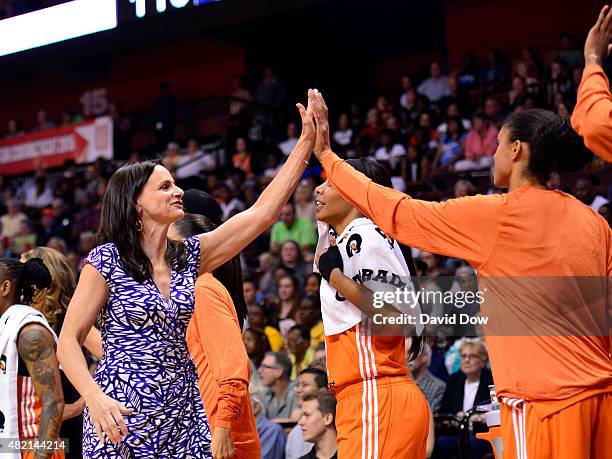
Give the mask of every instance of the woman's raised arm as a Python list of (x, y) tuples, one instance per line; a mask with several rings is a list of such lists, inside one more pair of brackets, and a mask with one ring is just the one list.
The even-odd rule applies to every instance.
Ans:
[(315, 137), (315, 129), (310, 110), (306, 110), (303, 105), (297, 104), (302, 120), (302, 132), (297, 144), (280, 171), (273, 181), (268, 185), (254, 205), (245, 211), (231, 218), (213, 231), (199, 235), (201, 246), (201, 254), (200, 273), (210, 272), (237, 254), (260, 234), (277, 221), (283, 204), (288, 201), (295, 189), (305, 169), (309, 158), (313, 150)]

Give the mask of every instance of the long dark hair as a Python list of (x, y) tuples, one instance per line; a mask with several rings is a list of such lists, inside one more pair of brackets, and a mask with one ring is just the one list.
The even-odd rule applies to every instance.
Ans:
[(565, 173), (579, 170), (585, 165), (592, 160), (592, 154), (585, 146), (583, 140), (573, 129), (568, 121), (549, 111), (535, 108), (514, 113), (507, 119), (503, 126), (508, 129), (510, 142), (518, 140), (530, 145), (530, 155), (527, 168), (529, 173), (536, 178), (540, 184), (546, 184), (551, 172)]
[[(238, 254), (213, 271), (214, 277), (220, 281), (229, 292), (234, 303), (241, 331), (248, 311), (243, 292), (243, 284), (242, 269), (239, 256)], [(179, 234), (183, 237), (189, 237), (196, 234), (206, 233), (214, 230), (218, 226), (205, 216), (197, 214), (185, 214), (183, 218), (175, 223), (174, 227)]]
[[(128, 164), (117, 170), (109, 180), (102, 203), (100, 226), (97, 236), (96, 245), (114, 243), (118, 249), (125, 271), (138, 282), (142, 283), (153, 276), (153, 268), (151, 262), (142, 249), (139, 232), (137, 228), (139, 217), (136, 207), (137, 200), (154, 170), (155, 166), (160, 165), (160, 161), (143, 161)], [(166, 261), (171, 268), (175, 259), (178, 271), (185, 270), (187, 258), (185, 245), (179, 242), (167, 240)]]
[[(388, 171), (380, 162), (366, 158), (360, 158), (358, 159), (350, 159), (345, 161), (355, 169), (371, 179), (373, 182), (392, 189), (391, 178)], [(417, 282), (416, 275), (416, 270), (410, 247), (398, 242), (410, 274), (414, 282)], [(408, 354), (409, 360), (414, 360), (421, 353), (423, 346), (423, 336), (412, 336), (412, 342)], [(415, 289), (418, 289), (418, 285), (415, 285)]]
[(15, 296), (15, 300), (27, 305), (31, 305), (35, 294), (39, 291), (50, 287), (52, 281), (51, 274), (40, 258), (33, 258), (24, 263), (14, 259), (8, 258), (0, 258), (0, 281), (9, 280), (14, 287)]

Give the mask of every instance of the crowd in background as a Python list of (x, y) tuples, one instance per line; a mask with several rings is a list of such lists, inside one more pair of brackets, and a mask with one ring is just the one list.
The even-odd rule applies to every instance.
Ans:
[[(384, 163), (392, 174), (394, 187), (411, 195), (435, 200), (498, 192), (489, 179), (500, 126), (508, 114), (535, 106), (550, 109), (566, 120), (570, 118), (582, 72), (582, 54), (571, 45), (571, 37), (563, 36), (560, 50), (538, 53), (526, 48), (512, 61), (491, 50), (482, 62), (468, 54), (461, 69), (445, 73), (441, 62), (431, 62), (429, 76), (420, 82), (408, 75), (400, 77), (396, 93), (374, 96), (370, 107), (349, 106), (334, 115), (336, 122), (332, 132), (333, 149), (344, 158), (369, 157)], [(284, 206), (277, 222), (242, 252), (245, 298), (248, 308), (248, 326), (242, 335), (251, 364), (252, 401), (263, 448), (262, 458), (300, 457), (307, 452), (303, 438), (293, 429), (287, 437), (282, 429), (301, 418), (299, 409), (312, 400), (308, 395), (326, 391), (324, 338), (319, 292), (321, 277), (313, 271), (313, 257), (319, 239), (313, 189), (323, 181), (321, 168), (313, 158), (290, 203)], [(296, 144), (300, 127), (293, 121), (283, 124), (270, 108), (281, 109), (289, 102), (285, 87), (270, 68), (252, 94), (238, 79), (228, 107), (227, 138), (223, 149), (209, 149), (194, 138), (181, 143), (172, 138), (174, 101), (169, 85), (163, 85), (153, 108), (160, 126), (157, 141), (167, 146), (159, 156), (182, 188), (202, 188), (217, 197), (225, 220), (252, 205)], [(37, 170), (32, 176), (15, 179), (0, 176), (0, 256), (14, 257), (40, 246), (52, 247), (64, 256), (76, 279), (87, 255), (95, 245), (100, 216), (100, 205), (109, 178), (122, 161), (99, 160), (85, 167), (68, 161), (58, 173)], [(489, 400), (488, 385), (493, 383), (485, 345), (477, 338), (457, 338), (475, 334), (475, 329), (441, 329), (436, 340), (408, 367), (435, 413), (460, 417), (474, 406)], [(431, 290), (477, 290), (475, 273), (465, 261), (413, 250), (418, 275), (423, 277), (421, 287)], [(601, 180), (608, 166), (596, 159), (577, 177), (550, 176), (548, 187), (570, 193), (612, 223), (609, 201), (612, 193)], [(436, 455), (448, 458), (458, 450), (452, 422), (438, 424)], [(116, 145), (123, 149), (120, 158), (140, 159), (139, 153), (125, 152), (121, 123), (116, 123)], [(55, 125), (41, 109), (31, 130), (43, 130)], [(18, 122), (10, 120), (6, 137), (24, 133)], [(319, 411), (332, 412), (331, 401), (315, 397)], [(311, 438), (330, 440), (329, 424)], [(61, 124), (78, 121), (80, 116), (66, 112)], [(486, 448), (472, 440), (474, 454), (486, 454)], [(249, 109), (252, 100), (267, 110)], [(430, 313), (441, 305), (423, 305)]]

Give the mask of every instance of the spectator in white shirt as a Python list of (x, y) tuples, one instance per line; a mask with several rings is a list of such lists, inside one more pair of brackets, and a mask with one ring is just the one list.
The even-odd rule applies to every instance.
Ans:
[(609, 203), (608, 199), (598, 194), (594, 177), (584, 176), (577, 180), (574, 193), (576, 198), (597, 212), (598, 212), (602, 206)]
[(215, 169), (216, 163), (214, 153), (204, 153), (200, 148), (196, 140), (192, 139), (188, 141), (186, 154), (181, 155), (177, 162), (175, 176), (178, 179), (184, 179), (198, 175), (201, 171), (209, 172)]
[(342, 113), (339, 118), (338, 125), (332, 136), (332, 141), (334, 145), (334, 151), (336, 151), (340, 154), (347, 154), (351, 149), (353, 144), (354, 130), (350, 127), (349, 118), (346, 113)]
[(401, 175), (401, 164), (406, 155), (406, 149), (400, 144), (395, 142), (393, 130), (385, 129), (381, 134), (381, 147), (376, 150), (374, 154), (374, 159), (384, 163), (388, 166), (391, 171), (393, 187), (401, 191), (405, 191), (405, 182)]
[(40, 209), (51, 205), (53, 200), (53, 193), (51, 188), (48, 183), (46, 175), (44, 171), (40, 170), (36, 173), (34, 180), (26, 184), (23, 190), (25, 197), (24, 205), (27, 207), (36, 209)]
[(237, 198), (233, 196), (229, 186), (223, 183), (215, 190), (214, 195), (218, 200), (221, 208), (223, 212), (223, 221), (227, 220), (231, 214), (235, 211), (239, 212), (243, 211), (245, 207), (243, 202)]
[(298, 141), (297, 128), (296, 124), (294, 122), (290, 122), (287, 126), (287, 140), (279, 143), (278, 146), (279, 148), (285, 156), (289, 156), (289, 155), (293, 150)]
[(7, 214), (0, 217), (1, 231), (0, 233), (2, 237), (7, 237), (12, 238), (18, 233), (22, 222), (27, 220), (26, 215), (20, 211), (19, 203), (13, 199), (7, 203)]
[(438, 102), (444, 97), (450, 96), (451, 94), (448, 81), (448, 77), (442, 74), (440, 65), (436, 60), (430, 64), (430, 77), (425, 80), (418, 86), (417, 91), (418, 93), (427, 97), (432, 102)]

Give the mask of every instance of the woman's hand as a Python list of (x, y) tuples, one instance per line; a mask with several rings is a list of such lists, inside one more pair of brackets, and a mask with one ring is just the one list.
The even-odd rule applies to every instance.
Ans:
[(100, 391), (99, 393), (90, 398), (87, 402), (89, 409), (89, 416), (93, 424), (100, 442), (104, 442), (104, 433), (114, 445), (119, 442), (129, 433), (123, 418), (123, 414), (131, 414), (133, 410), (127, 408), (122, 404)]
[(324, 100), (320, 92), (315, 89), (310, 89), (308, 92), (308, 107), (312, 111), (316, 125), (316, 135), (314, 149), (315, 154), (319, 161), (321, 162), (326, 155), (331, 152), (328, 115), (328, 110)]
[(229, 459), (233, 457), (235, 449), (230, 430), (226, 428), (216, 426), (212, 438), (211, 450), (213, 455), (213, 459)]
[(301, 137), (303, 139), (314, 143), (315, 141), (316, 130), (313, 116), (312, 111), (310, 103), (307, 110), (301, 103), (297, 103), (296, 106), (297, 107), (301, 117), (302, 128)]
[(610, 50), (612, 39), (612, 9), (606, 4), (600, 12), (598, 19), (594, 26), (590, 30), (585, 43), (584, 51), (585, 65), (593, 64), (602, 65), (603, 61), (608, 57)]

